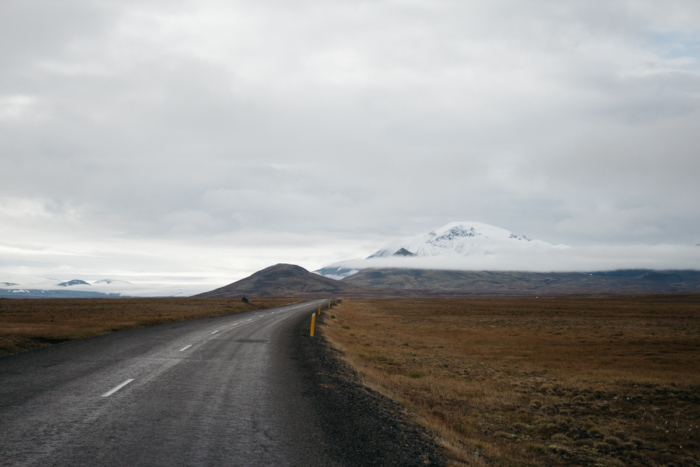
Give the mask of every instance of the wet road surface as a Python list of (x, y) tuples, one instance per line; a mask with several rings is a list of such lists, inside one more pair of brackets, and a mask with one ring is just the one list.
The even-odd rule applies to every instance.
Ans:
[(178, 466), (264, 466), (330, 466), (341, 465), (327, 454), (329, 448), (312, 401), (304, 396), (305, 386), (295, 371), (289, 349), (294, 327), (328, 301), (321, 300), (272, 309), (247, 312), (220, 317), (167, 324), (119, 332), (94, 338), (70, 342), (0, 358), (0, 465), (15, 466), (121, 465)]

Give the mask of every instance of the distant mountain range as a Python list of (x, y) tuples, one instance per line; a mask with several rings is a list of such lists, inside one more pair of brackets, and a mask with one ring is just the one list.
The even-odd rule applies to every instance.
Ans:
[(314, 274), (296, 265), (279, 264), (262, 270), (246, 278), (215, 290), (197, 295), (197, 297), (262, 297), (267, 296), (290, 297), (335, 297), (339, 296), (365, 298), (414, 297), (494, 295), (544, 295), (662, 293), (700, 293), (700, 271), (672, 271), (626, 270), (591, 273), (556, 273), (399, 269), (395, 268), (377, 269), (365, 269), (339, 281)]
[(0, 297), (7, 298), (110, 298), (140, 296), (187, 296), (192, 294), (193, 292), (183, 294), (179, 287), (164, 287), (159, 284), (133, 283), (123, 280), (106, 278), (97, 280), (84, 280), (80, 279), (62, 280), (52, 279), (36, 276), (9, 273), (0, 275)]
[(12, 289), (0, 289), (0, 298), (120, 298), (123, 296), (119, 293), (111, 293), (91, 292), (72, 290), (56, 290), (34, 289), (21, 289), (16, 288)]
[(121, 292), (116, 290), (111, 291), (101, 287), (93, 287), (89, 282), (78, 279), (63, 281), (27, 275), (12, 274), (2, 278), (6, 278), (11, 280), (0, 282), (0, 297), (7, 298), (116, 298), (122, 296)]
[(700, 271), (686, 270), (657, 271), (649, 270), (626, 270), (585, 273), (550, 273), (495, 271), (465, 271), (443, 270), (403, 269), (385, 268), (387, 269), (365, 269), (351, 276), (345, 278), (340, 282), (359, 287), (391, 288), (411, 291), (422, 296), (446, 296), (483, 295), (586, 294), (670, 293), (700, 293)]

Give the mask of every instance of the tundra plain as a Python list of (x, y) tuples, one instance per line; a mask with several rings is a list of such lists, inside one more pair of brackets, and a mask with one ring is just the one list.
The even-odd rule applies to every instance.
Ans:
[(652, 295), (648, 296), (615, 296), (461, 299), (346, 300), (326, 318), (321, 331), (359, 373), (364, 383), (404, 405), (418, 421), (436, 434), (437, 441), (447, 449), (455, 465), (659, 466), (664, 465), (700, 465), (700, 295)]

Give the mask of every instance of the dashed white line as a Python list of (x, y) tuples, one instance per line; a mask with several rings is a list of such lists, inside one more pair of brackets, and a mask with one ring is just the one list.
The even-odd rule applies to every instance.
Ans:
[(184, 351), (191, 347), (193, 345), (188, 345), (186, 346), (181, 349), (180, 348), (180, 352)]
[(220, 331), (218, 330), (213, 331), (210, 335), (215, 334)]
[(101, 395), (101, 397), (108, 397), (110, 396), (125, 386), (135, 380), (133, 379), (128, 379), (120, 384), (109, 391)]

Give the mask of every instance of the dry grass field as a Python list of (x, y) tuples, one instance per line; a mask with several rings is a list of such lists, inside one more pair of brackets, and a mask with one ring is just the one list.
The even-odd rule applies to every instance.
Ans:
[(0, 355), (53, 344), (69, 340), (99, 335), (125, 329), (183, 320), (219, 316), (254, 309), (275, 307), (298, 302), (300, 299), (268, 298), (253, 298), (251, 304), (245, 304), (238, 298), (213, 299), (209, 298), (139, 298), (135, 299), (0, 299)]
[(346, 300), (327, 317), (321, 331), (346, 357), (371, 387), (395, 399), (417, 415), (419, 422), (431, 429), (453, 457), (455, 465), (648, 466), (700, 466), (700, 295), (658, 295), (648, 296), (562, 298)]

